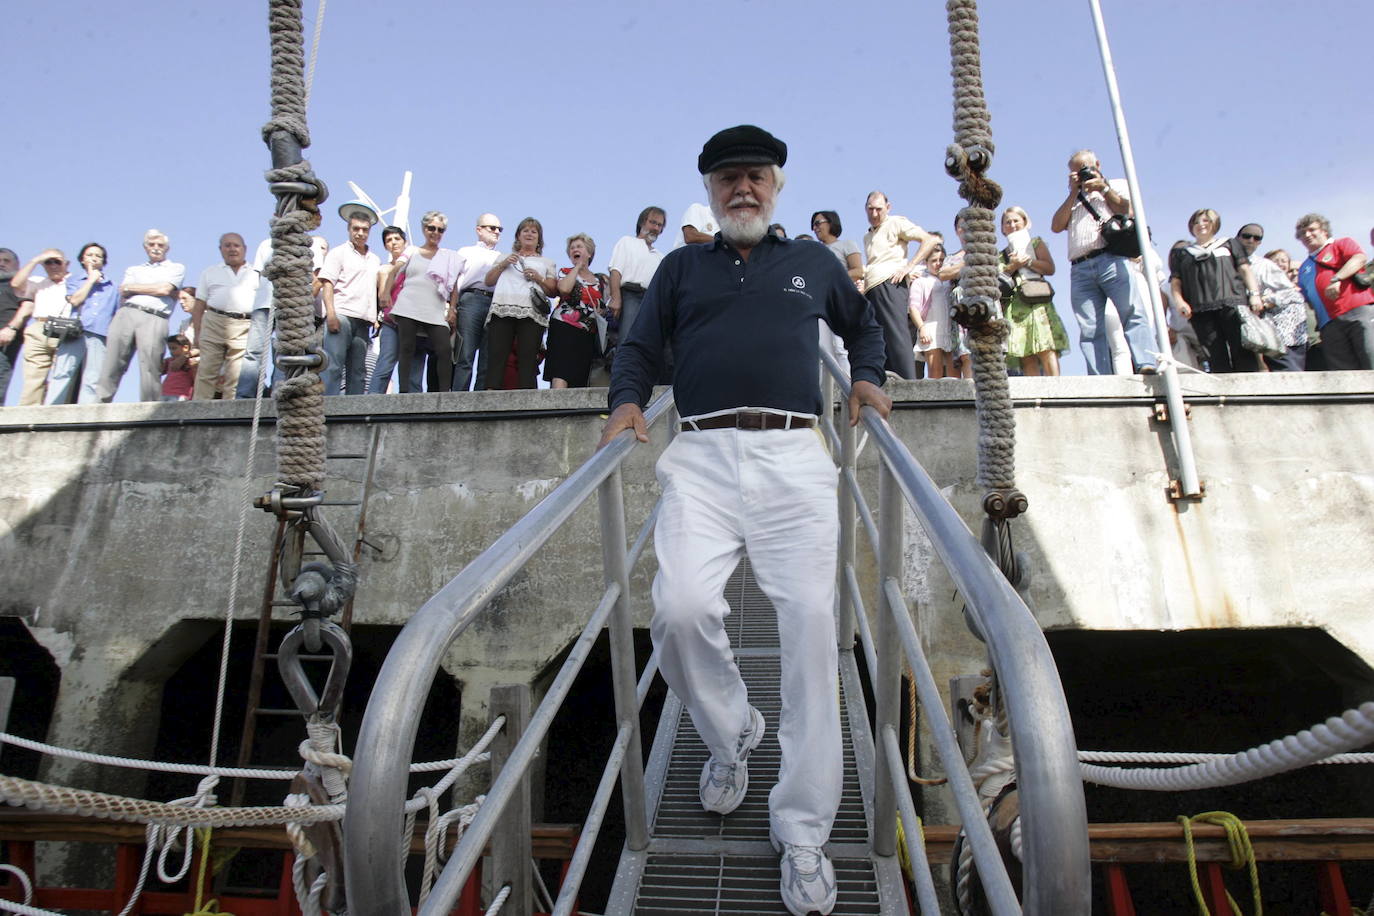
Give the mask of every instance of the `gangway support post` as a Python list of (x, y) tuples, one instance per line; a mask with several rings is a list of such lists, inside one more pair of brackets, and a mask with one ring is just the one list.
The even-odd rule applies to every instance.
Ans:
[[(904, 608), (891, 606), (885, 585), (890, 580), (900, 582), (903, 547), (903, 521), (904, 505), (900, 489), (888, 465), (879, 461), (879, 617), (876, 637), (878, 664), (874, 685), (876, 711), (875, 743), (882, 744), (886, 730), (897, 731), (900, 715), (900, 641), (894, 615), (905, 612)], [(895, 780), (905, 775), (891, 772), (887, 756), (879, 752), (876, 756), (872, 847), (876, 855), (891, 856), (896, 853), (896, 811)], [(907, 825), (909, 831), (916, 825)]]
[[(511, 893), (502, 908), (502, 912), (516, 916), (531, 916), (533, 904), (531, 873), (532, 842), (531, 837), (531, 801), (529, 776), (526, 772), (507, 804), (499, 825), (494, 829), (491, 840), (491, 893), (493, 897), (505, 886), (511, 886)], [(525, 685), (499, 685), (491, 688), (489, 705), (491, 718), (506, 716), (505, 726), (493, 741), (491, 747), (492, 781), (494, 782), (528, 725), (531, 711), (530, 688)]]
[(640, 851), (647, 848), (649, 840), (637, 693), (637, 678), (632, 623), (630, 611), (625, 518), (621, 472), (618, 467), (599, 487), (598, 500), (600, 514), (604, 577), (607, 586), (618, 585), (619, 593), (609, 615), (609, 637), (614, 698), (616, 707), (617, 730), (629, 728), (630, 734), (621, 771), (621, 786), (625, 812), (626, 840), (629, 850)]

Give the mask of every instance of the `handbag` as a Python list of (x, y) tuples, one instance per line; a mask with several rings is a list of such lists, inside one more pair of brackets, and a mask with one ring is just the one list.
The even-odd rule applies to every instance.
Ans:
[(1241, 344), (1246, 349), (1261, 355), (1276, 357), (1284, 355), (1285, 349), (1280, 343), (1277, 331), (1272, 323), (1256, 314), (1248, 306), (1236, 306), (1241, 322)]
[(83, 334), (84, 328), (79, 318), (71, 317), (50, 317), (45, 319), (43, 327), (45, 336), (62, 340), (74, 339), (79, 337)]
[(1081, 190), (1077, 196), (1096, 221), (1104, 241), (1105, 250), (1114, 255), (1130, 258), (1140, 257), (1142, 253), (1137, 233), (1136, 220), (1130, 216), (1114, 214), (1104, 219), (1092, 205)]
[(1031, 277), (1022, 279), (1018, 287), (1022, 301), (1028, 304), (1043, 304), (1052, 301), (1054, 293), (1052, 285), (1042, 277)]
[(549, 315), (551, 310), (550, 303), (548, 298), (541, 288), (536, 285), (531, 285), (529, 293), (532, 306), (538, 314), (545, 316)]

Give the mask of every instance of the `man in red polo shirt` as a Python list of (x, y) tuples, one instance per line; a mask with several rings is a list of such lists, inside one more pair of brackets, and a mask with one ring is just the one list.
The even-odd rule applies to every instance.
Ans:
[(1322, 337), (1322, 351), (1329, 369), (1374, 369), (1374, 290), (1360, 287), (1350, 279), (1366, 265), (1366, 256), (1357, 242), (1347, 237), (1332, 239), (1329, 220), (1319, 214), (1311, 213), (1299, 218), (1296, 227), (1296, 237), (1307, 249), (1310, 254), (1299, 269), (1299, 285), (1316, 313)]

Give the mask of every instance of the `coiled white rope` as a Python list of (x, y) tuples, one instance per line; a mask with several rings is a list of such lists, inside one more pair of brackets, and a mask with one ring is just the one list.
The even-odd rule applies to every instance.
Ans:
[(485, 912), (484, 916), (496, 916), (500, 911), (510, 895), (512, 890), (510, 885), (505, 885), (493, 900)]
[[(279, 780), (290, 780), (298, 774), (299, 770), (239, 768), (172, 763), (98, 754), (60, 747), (6, 733), (0, 731), (0, 742), (51, 756), (116, 767), (199, 776), (215, 775), (225, 778), (241, 778)], [(413, 774), (450, 770), (465, 759), (461, 757), (411, 764), (408, 771)]]
[(428, 790), (428, 800), (430, 808), (430, 816), (425, 835), (425, 857), (418, 901), (422, 906), (430, 894), (440, 861), (446, 858), (446, 836), (450, 825), (457, 820), (458, 827), (455, 840), (460, 840), (485, 801), (486, 795), (478, 795), (472, 803), (449, 811), (440, 816), (438, 809), (438, 794)]
[(66, 916), (66, 914), (59, 913), (52, 911), (10, 901), (4, 899), (0, 899), (0, 911), (6, 911), (18, 914), (21, 916)]
[(6, 872), (15, 875), (23, 890), (23, 904), (27, 906), (31, 905), (33, 901), (33, 886), (27, 874), (20, 868), (16, 866), (4, 863), (0, 863), (0, 872)]
[[(1135, 752), (1113, 751), (1078, 751), (1078, 760), (1083, 763), (1141, 763), (1176, 764), (1199, 763), (1228, 758), (1233, 755), (1220, 753), (1182, 752)], [(1313, 762), (1317, 765), (1356, 764), (1367, 764), (1374, 763), (1374, 753), (1342, 753)]]
[(1081, 765), (1084, 781), (1118, 788), (1157, 791), (1185, 791), (1239, 784), (1297, 769), (1374, 742), (1374, 702), (1368, 702), (1306, 730), (1239, 753), (1185, 766), (1170, 768), (1126, 769), (1085, 763)]

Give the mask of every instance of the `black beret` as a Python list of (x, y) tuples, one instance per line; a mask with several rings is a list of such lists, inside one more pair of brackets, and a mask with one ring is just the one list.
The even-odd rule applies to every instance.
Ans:
[(786, 144), (761, 128), (751, 125), (741, 125), (719, 131), (706, 142), (698, 159), (698, 169), (703, 175), (729, 164), (774, 164), (781, 166), (785, 164), (787, 156)]

